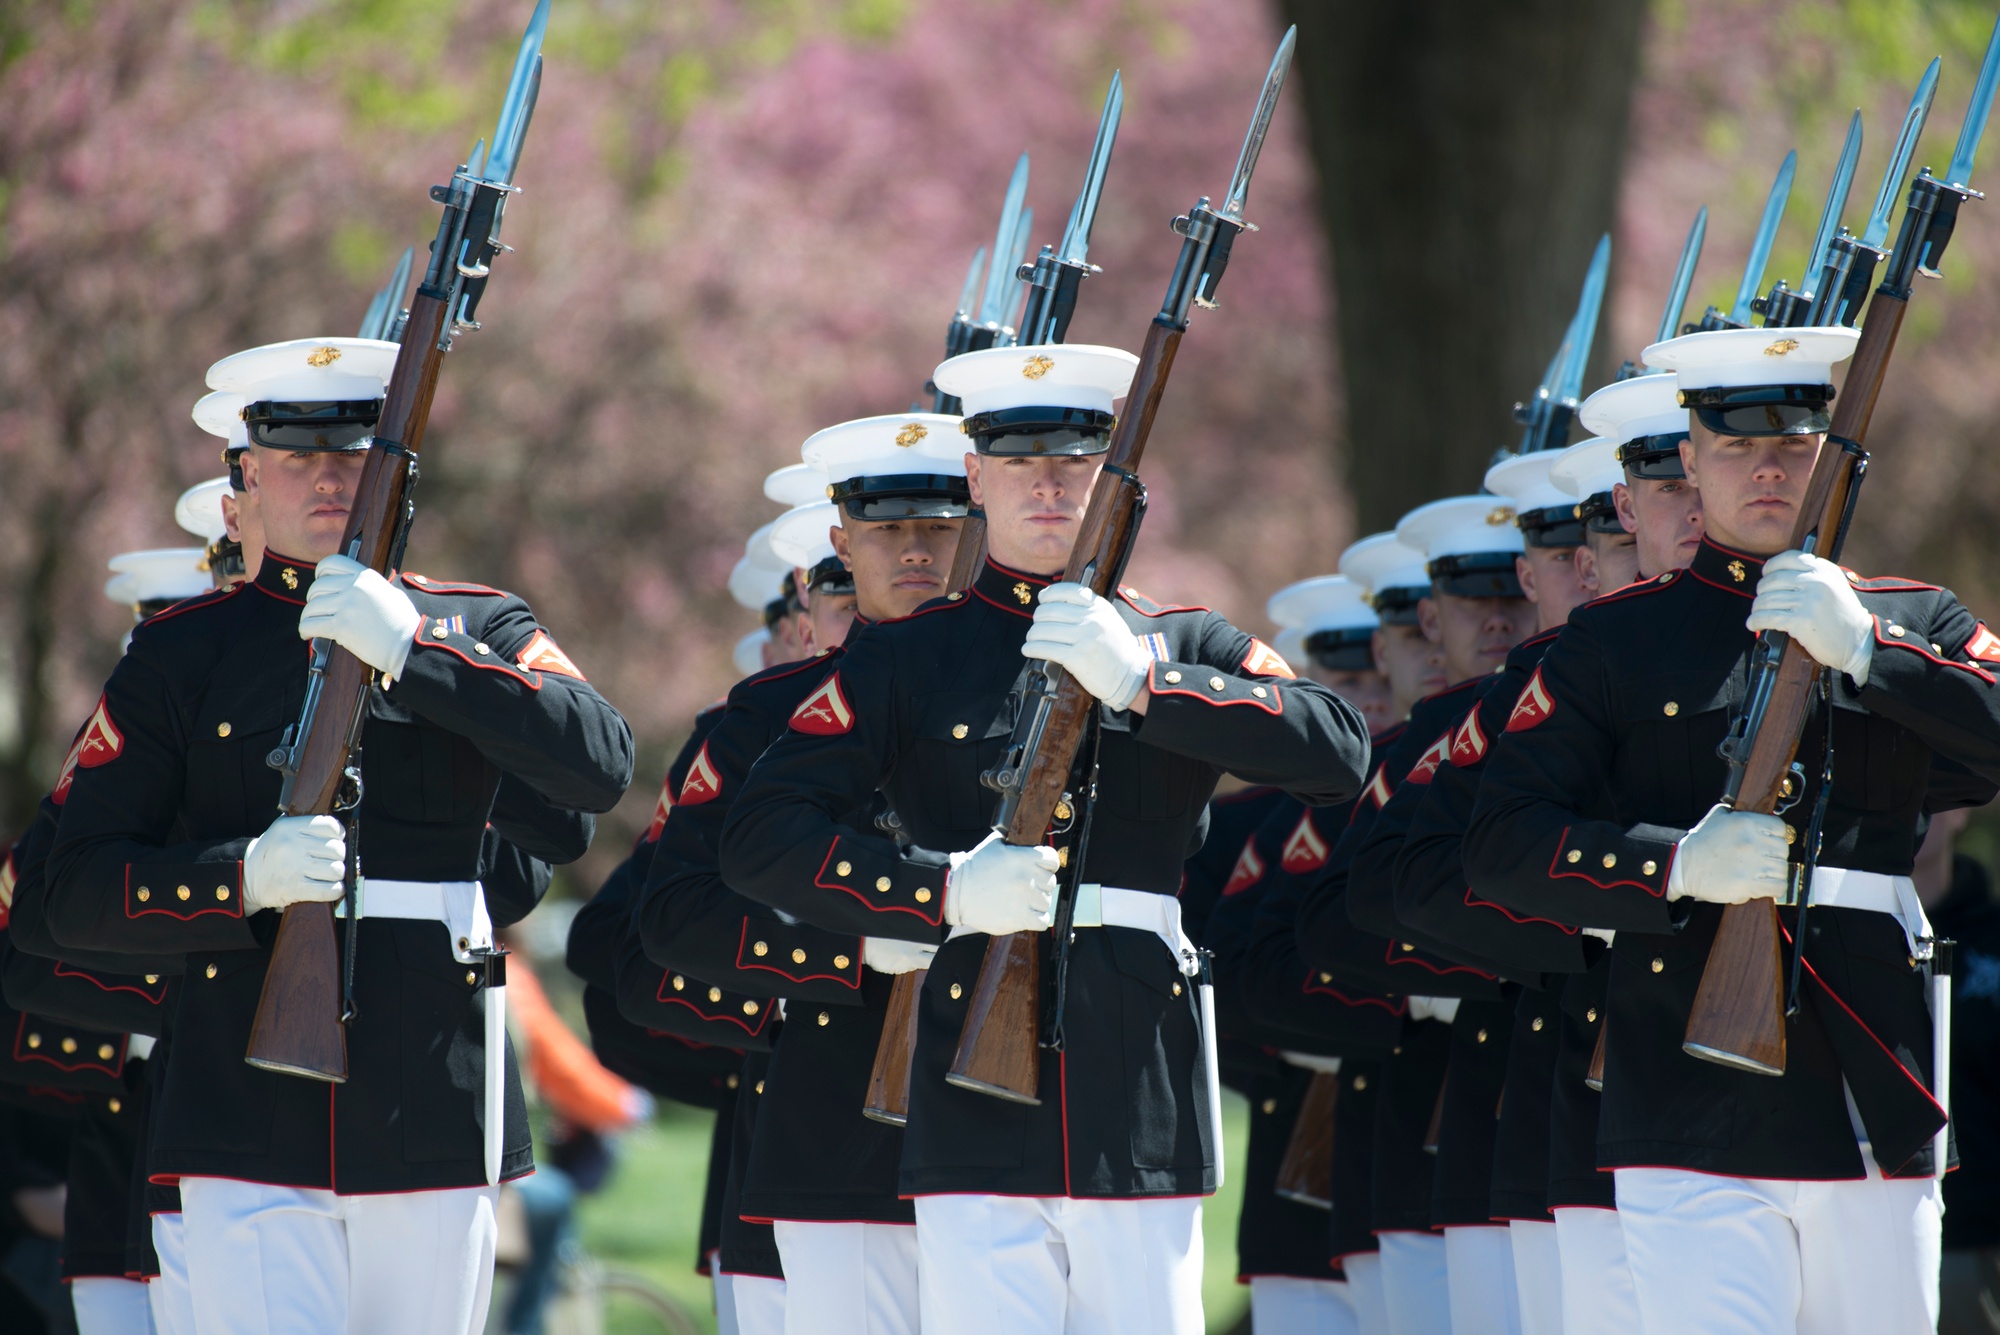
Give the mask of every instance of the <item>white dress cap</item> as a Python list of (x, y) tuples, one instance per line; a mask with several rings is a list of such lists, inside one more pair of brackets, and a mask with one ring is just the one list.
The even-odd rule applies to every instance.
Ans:
[(1392, 531), (1369, 536), (1350, 546), (1341, 556), (1338, 563), (1340, 573), (1355, 582), (1366, 594), (1373, 595), (1390, 588), (1428, 588), (1430, 582), (1424, 552), (1402, 544)]
[(1689, 412), (1678, 400), (1679, 383), (1675, 374), (1663, 373), (1635, 377), (1604, 386), (1589, 396), (1579, 408), (1579, 421), (1593, 434), (1620, 443), (1655, 435), (1687, 434), (1689, 424)]
[(789, 508), (824, 500), (828, 480), (823, 472), (809, 464), (801, 463), (780, 468), (767, 476), (763, 485), (764, 496)]
[(295, 402), (381, 399), (400, 348), (396, 342), (350, 338), (296, 339), (258, 347), (224, 358), (210, 367), (206, 381), (211, 389), (238, 391), (249, 402), (267, 400)]
[(1281, 626), (1299, 629), (1306, 634), (1325, 629), (1374, 629), (1380, 621), (1366, 599), (1367, 590), (1345, 574), (1315, 577), (1286, 586), (1272, 595), (1266, 606), (1267, 617)]
[(113, 556), (107, 564), (114, 576), (104, 585), (105, 596), (123, 606), (156, 601), (178, 601), (211, 591), (213, 584), (205, 565), (207, 553), (203, 547), (132, 551)]
[(966, 415), (1032, 406), (1065, 407), (1111, 412), (1115, 401), (1126, 395), (1140, 359), (1119, 348), (1084, 344), (1055, 344), (1021, 347), (994, 348), (957, 356), (938, 365), (932, 379), (940, 392), (960, 398)]
[(821, 501), (797, 507), (772, 522), (770, 538), (770, 549), (790, 567), (808, 570), (835, 553), (827, 531), (840, 522), (838, 507), (831, 502)]
[(770, 602), (782, 596), (783, 579), (789, 568), (777, 569), (756, 564), (746, 555), (737, 561), (728, 579), (728, 588), (733, 599), (741, 606), (749, 610), (761, 612)]
[(198, 400), (192, 411), (193, 420), (204, 432), (225, 439), (227, 449), (245, 449), (249, 444), (247, 430), (240, 411), (249, 401), (243, 394), (233, 391), (213, 391)]
[(1679, 390), (1775, 385), (1813, 385), (1831, 383), (1832, 367), (1852, 356), (1859, 334), (1854, 328), (1835, 327), (1717, 330), (1688, 334), (1648, 346), (1641, 355), (1647, 366), (1675, 373)]
[(1610, 491), (1615, 485), (1625, 481), (1624, 469), (1617, 459), (1618, 441), (1608, 437), (1598, 437), (1578, 443), (1562, 451), (1550, 471), (1550, 481), (1571, 497), (1579, 500)]
[(1524, 540), (1516, 523), (1516, 507), (1503, 497), (1475, 495), (1443, 499), (1422, 506), (1402, 517), (1394, 533), (1399, 542), (1424, 552), (1427, 563), (1454, 556), (1495, 553), (1519, 553), (1524, 551)]
[(746, 677), (763, 669), (762, 646), (771, 640), (769, 629), (759, 627), (738, 640), (732, 652), (732, 661), (737, 671)]
[(1559, 507), (1568, 508), (1574, 499), (1552, 484), (1549, 477), (1551, 466), (1561, 452), (1557, 450), (1541, 450), (1500, 460), (1489, 468), (1484, 477), (1485, 489), (1511, 502), (1518, 513)]
[(965, 476), (964, 458), (969, 444), (960, 430), (960, 417), (929, 413), (906, 413), (865, 418), (843, 423), (816, 432), (804, 442), (800, 453), (806, 464), (817, 468), (832, 485), (860, 477), (891, 476), (923, 474)]
[(221, 500), (231, 490), (228, 476), (224, 476), (195, 485), (182, 494), (176, 502), (174, 513), (177, 525), (211, 543), (226, 537), (226, 525), (224, 521)]

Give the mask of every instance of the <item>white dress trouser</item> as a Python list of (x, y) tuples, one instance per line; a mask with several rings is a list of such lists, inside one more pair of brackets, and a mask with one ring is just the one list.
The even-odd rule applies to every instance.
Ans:
[(773, 1228), (787, 1282), (785, 1335), (914, 1335), (919, 1329), (918, 1254), (914, 1227), (906, 1225), (855, 1222), (831, 1223), (778, 1220)]
[(1382, 1275), (1381, 1259), (1378, 1252), (1348, 1254), (1340, 1260), (1349, 1286), (1349, 1296), (1355, 1310), (1360, 1335), (1391, 1335)]
[(1866, 1179), (1826, 1182), (1733, 1178), (1654, 1168), (1616, 1169), (1618, 1204), (1642, 1320), (1652, 1332), (1700, 1331), (1707, 1335), (1852, 1335), (1932, 1330), (1938, 1321), (1942, 1202), (1936, 1178), (1885, 1179), (1864, 1145)]
[(151, 1235), (161, 1273), (147, 1283), (147, 1293), (155, 1330), (161, 1335), (196, 1335), (192, 1294), (189, 1288), (183, 1215), (177, 1211), (151, 1215)]
[(1587, 1207), (1558, 1207), (1553, 1210), (1561, 1264), (1563, 1335), (1625, 1335), (1643, 1330), (1620, 1215), (1616, 1210)]
[(785, 1335), (787, 1281), (761, 1276), (724, 1274), (716, 1278), (719, 1335)]
[(947, 1194), (917, 1197), (915, 1204), (920, 1262), (921, 1318), (925, 1335), (1203, 1335), (1202, 1287), (1203, 1251), (1200, 1198), (1088, 1199)]
[(79, 1335), (150, 1335), (154, 1328), (145, 1282), (109, 1277), (80, 1277), (70, 1282), (69, 1289)]
[(1522, 1335), (1563, 1335), (1563, 1277), (1556, 1226), (1552, 1222), (1535, 1220), (1514, 1220), (1508, 1225), (1514, 1263), (1515, 1280), (1519, 1303)]
[(485, 1323), (490, 1300), (497, 1235), (496, 1188), (486, 1187), (350, 1196), (325, 1191), (196, 1176), (180, 1181), (190, 1282), (200, 1335), (478, 1335)]
[(1385, 1304), (1391, 1335), (1449, 1335), (1452, 1330), (1445, 1237), (1433, 1232), (1394, 1231), (1377, 1234)]
[(1359, 1335), (1360, 1328), (1347, 1282), (1287, 1276), (1253, 1276), (1250, 1281), (1253, 1335)]
[(1455, 1226), (1444, 1228), (1452, 1335), (1521, 1335), (1519, 1308), (1510, 1231), (1505, 1225)]

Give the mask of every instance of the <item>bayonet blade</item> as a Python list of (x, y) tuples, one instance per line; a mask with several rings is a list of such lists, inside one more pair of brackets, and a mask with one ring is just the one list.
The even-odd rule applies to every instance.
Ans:
[(1594, 340), (1608, 279), (1611, 239), (1607, 231), (1597, 243), (1572, 322), (1565, 355), (1565, 364), (1553, 391), (1559, 402), (1577, 401)]
[(1705, 239), (1708, 211), (1705, 205), (1700, 208), (1687, 236), (1674, 276), (1669, 295), (1654, 342), (1663, 342), (1675, 336)]
[(2000, 18), (1996, 20), (1945, 182), (1960, 187), (1967, 187), (1975, 159), (2000, 79)]
[(1729, 319), (1739, 327), (1747, 326), (1753, 313), (1752, 304), (1760, 291), (1764, 272), (1791, 190), (1796, 168), (1796, 149), (1788, 152), (1773, 183), (1759, 228), (1756, 234)]
[(1251, 178), (1257, 164), (1293, 55), (1296, 39), (1296, 25), (1288, 29), (1271, 62), (1254, 116), (1243, 144), (1221, 215), (1233, 221), (1241, 221)]
[[(1012, 257), (1004, 267), (1003, 278), (1010, 275), (1017, 283), (1022, 277), (1020, 270), (1033, 262), (1034, 250), (1032, 239), (1034, 210), (1025, 207), (1021, 212), (1008, 255)], [(1017, 300), (1026, 297), (1026, 284), (1019, 289), (1004, 285), (996, 319), (1005, 325), (1017, 314)]]
[(1121, 72), (1114, 70), (1089, 161), (1084, 186), (1073, 207), (1059, 251), (1059, 259), (1080, 265), (1086, 263), (1094, 217), (1103, 187), (1112, 151), (1122, 118), (1123, 97)]
[(414, 247), (406, 247), (393, 273), (388, 290), (388, 317), (383, 328), (391, 327), (401, 310), (403, 295), (406, 291), (413, 268)]
[(1879, 250), (1888, 238), (1891, 216), (1898, 200), (1906, 173), (1935, 95), (1941, 62), (1940, 58), (1932, 58), (1913, 96), (1892, 151), (1871, 215), (1861, 238), (1863, 244)]
[(979, 312), (979, 322), (986, 324), (998, 323), (1010, 284), (1014, 280), (1015, 266), (1011, 259), (1020, 252), (1016, 237), (1029, 177), (1029, 155), (1024, 152), (1017, 161), (1005, 196), (992, 250), (992, 259)]
[(981, 246), (975, 252), (967, 271), (956, 309), (956, 318), (969, 319), (980, 291), (980, 280), (985, 263), (987, 252), (985, 247)]
[(492, 141), (493, 151), (485, 179), (495, 184), (505, 185), (511, 182), (539, 83), (540, 55), (550, 13), (551, 0), (539, 0), (519, 48)]
[(475, 146), (467, 160), (466, 172), (469, 177), (479, 178), (484, 168), (486, 155), (486, 140), (482, 137), (476, 141)]
[(1810, 291), (1819, 278), (1829, 244), (1839, 226), (1840, 218), (1848, 200), (1863, 139), (1862, 112), (1857, 108), (1852, 114), (1846, 138), (1825, 203), (1799, 291)]
[(378, 291), (371, 299), (356, 337), (364, 339), (380, 338), (379, 330), (382, 314), (388, 300), (387, 288)]

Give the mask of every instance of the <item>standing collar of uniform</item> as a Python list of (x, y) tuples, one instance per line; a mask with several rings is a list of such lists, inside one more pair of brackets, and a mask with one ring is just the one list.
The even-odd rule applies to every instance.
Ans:
[(1745, 598), (1753, 598), (1762, 573), (1764, 558), (1732, 550), (1704, 536), (1689, 568), (1691, 574), (1701, 582), (1736, 594)]
[(1057, 581), (1060, 576), (1039, 576), (1006, 568), (989, 557), (972, 585), (972, 592), (982, 600), (1019, 616), (1032, 618), (1037, 596), (1040, 590)]
[(294, 559), (272, 551), (266, 551), (254, 583), (263, 592), (284, 601), (302, 605), (314, 579), (316, 563)]

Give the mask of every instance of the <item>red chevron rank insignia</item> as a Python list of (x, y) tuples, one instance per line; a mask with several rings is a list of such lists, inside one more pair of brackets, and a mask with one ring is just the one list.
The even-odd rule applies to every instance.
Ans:
[(1438, 768), (1449, 755), (1452, 736), (1450, 731), (1442, 735), (1424, 752), (1413, 766), (1405, 782), (1425, 786), (1431, 782)]
[(1222, 888), (1221, 894), (1226, 897), (1242, 892), (1260, 881), (1266, 869), (1256, 850), (1255, 841), (1252, 837), (1246, 843), (1229, 878)]
[(1252, 675), (1272, 676), (1295, 680), (1295, 674), (1282, 655), (1260, 640), (1253, 637), (1250, 647), (1240, 665), (1241, 670)]
[(547, 633), (538, 629), (517, 657), (518, 664), (523, 668), (559, 674), (581, 681), (587, 680), (582, 672)]
[(1553, 702), (1543, 683), (1541, 671), (1539, 667), (1520, 695), (1509, 717), (1505, 730), (1510, 733), (1528, 730), (1538, 725), (1553, 714)]
[(64, 802), (78, 768), (94, 768), (108, 763), (122, 753), (124, 738), (111, 719), (106, 700), (101, 696), (97, 707), (79, 734), (64, 762), (51, 798), (58, 806)]
[(663, 782), (653, 815), (642, 839), (644, 843), (655, 843), (660, 837), (673, 805), (670, 782)]
[(1975, 634), (1967, 644), (1965, 652), (1970, 658), (1993, 663), (2000, 663), (2000, 636), (1996, 636), (1982, 621), (1977, 626)]
[(1324, 865), (1331, 850), (1315, 828), (1310, 812), (1302, 815), (1298, 824), (1288, 837), (1282, 850), (1281, 865), (1287, 873), (1299, 874), (1316, 870)]
[(853, 725), (853, 716), (840, 688), (838, 671), (797, 707), (791, 717), (789, 725), (793, 730), (812, 735), (837, 735), (847, 733)]
[(693, 762), (683, 783), (678, 801), (681, 806), (699, 805), (713, 800), (720, 795), (720, 779), (709, 758), (705, 743), (702, 749)]
[(1450, 747), (1450, 759), (1456, 767), (1466, 767), (1478, 762), (1484, 755), (1488, 744), (1479, 721), (1479, 711), (1476, 705), (1453, 735)]
[(1361, 800), (1372, 800), (1377, 809), (1384, 807), (1393, 794), (1386, 778), (1385, 764), (1378, 764), (1372, 777), (1361, 795)]

